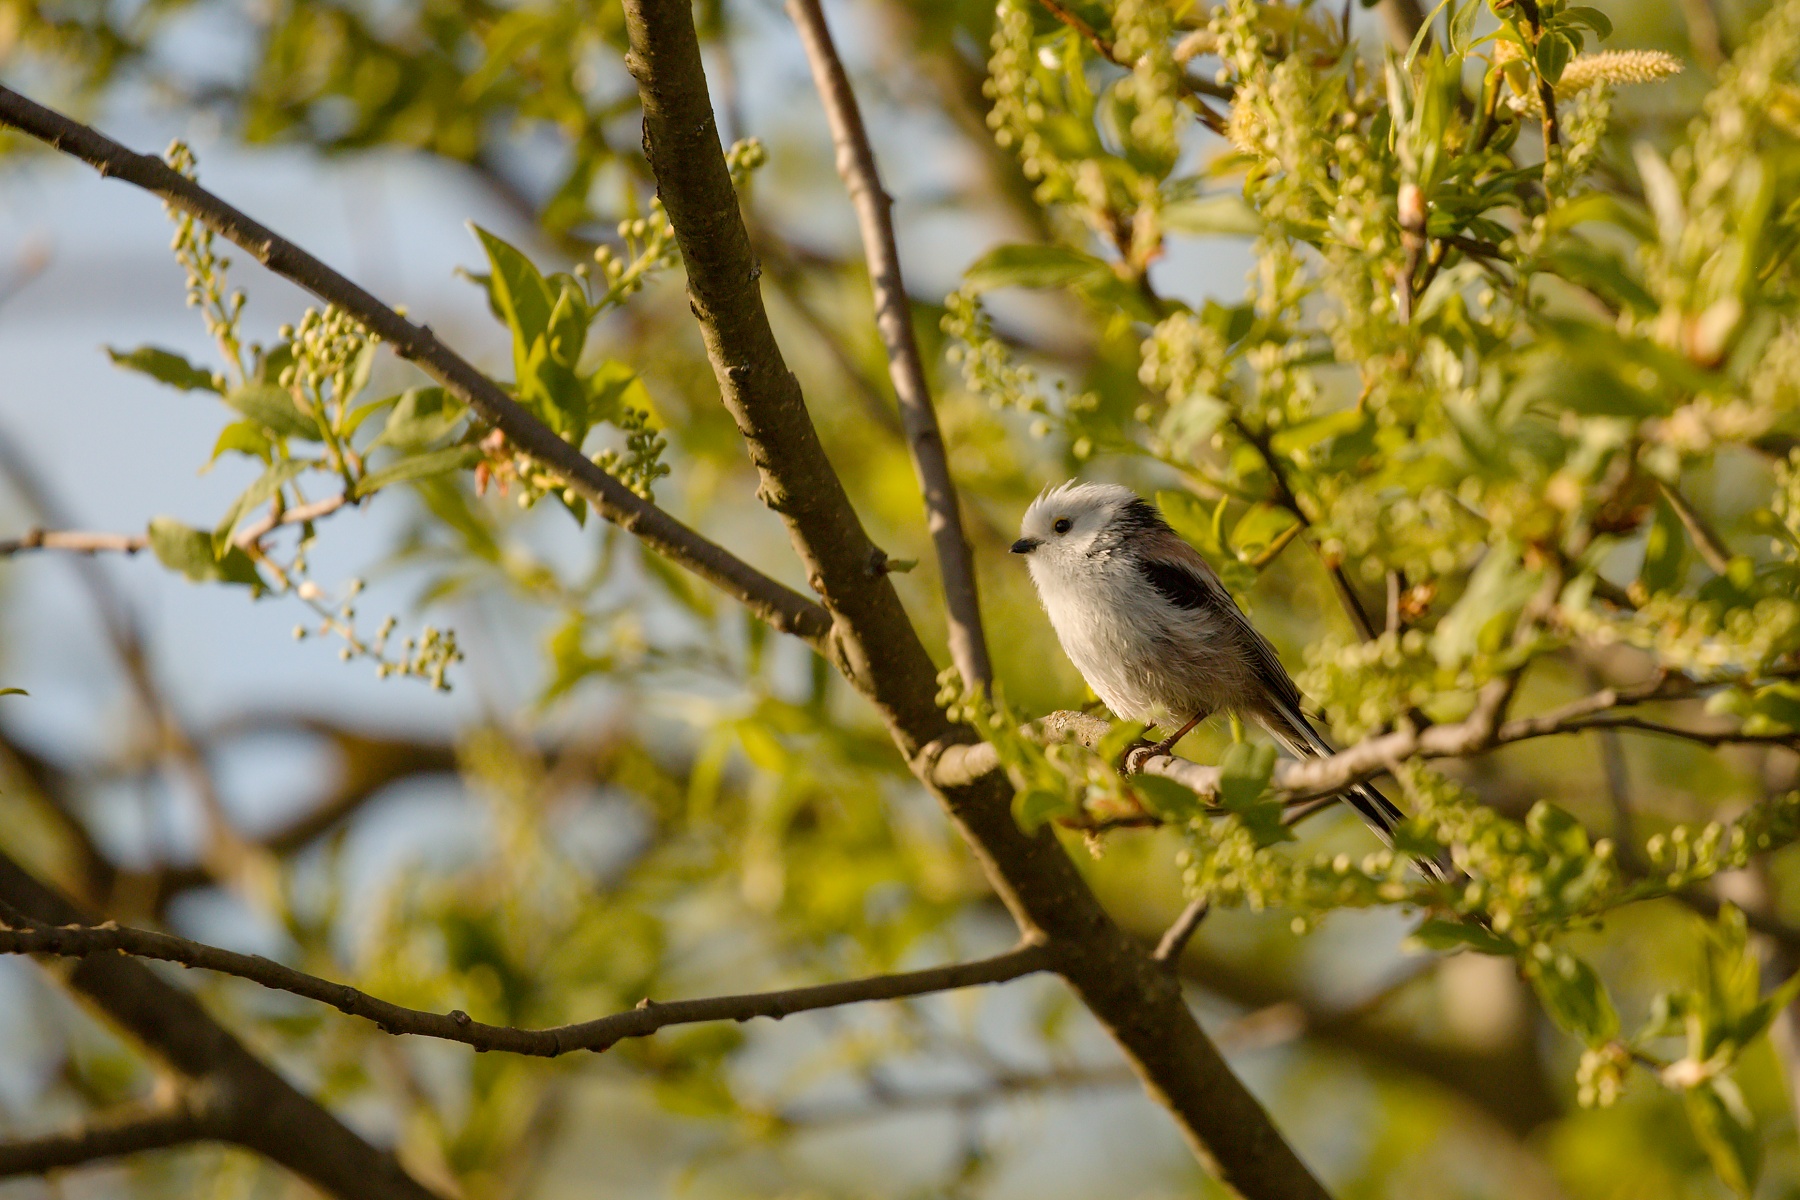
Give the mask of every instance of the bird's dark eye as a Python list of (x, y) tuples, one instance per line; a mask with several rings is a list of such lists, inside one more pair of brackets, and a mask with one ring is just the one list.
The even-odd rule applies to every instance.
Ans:
[(1053, 531), (1057, 534), (1065, 534), (1072, 528), (1072, 521), (1068, 518), (1064, 517), (1056, 520), (1053, 524)]

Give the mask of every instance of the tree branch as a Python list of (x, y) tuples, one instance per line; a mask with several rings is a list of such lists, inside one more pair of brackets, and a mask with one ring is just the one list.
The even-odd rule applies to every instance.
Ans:
[(828, 121), (836, 151), (836, 166), (855, 208), (874, 295), (876, 322), (886, 349), (909, 449), (922, 491), (945, 594), (950, 656), (966, 684), (989, 690), (991, 670), (982, 623), (974, 564), (906, 294), (892, 216), (892, 200), (882, 186), (874, 154), (851, 83), (834, 45), (819, 0), (788, 0), (787, 11), (798, 29)]
[(108, 552), (114, 552), (133, 555), (149, 546), (148, 536), (99, 532), (49, 530), (33, 527), (16, 538), (0, 539), (0, 558), (34, 550), (59, 550), (89, 555)]
[(1173, 969), (1210, 909), (1210, 899), (1204, 895), (1190, 901), (1162, 936), (1152, 954), (1154, 960), (1168, 965)]
[(175, 1104), (135, 1108), (101, 1117), (76, 1128), (40, 1137), (0, 1143), (0, 1178), (44, 1173), (143, 1152), (205, 1141), (225, 1140), (229, 1126), (225, 1104), (208, 1088), (191, 1086)]
[(101, 925), (0, 925), (0, 954), (27, 954), (85, 959), (121, 954), (215, 971), (324, 1003), (377, 1024), (385, 1033), (415, 1035), (462, 1043), (477, 1049), (551, 1058), (580, 1050), (603, 1052), (622, 1039), (647, 1036), (666, 1026), (728, 1020), (741, 1022), (760, 1017), (779, 1019), (790, 1014), (875, 1000), (888, 1000), (1007, 981), (1053, 967), (1052, 950), (1040, 943), (1028, 943), (990, 958), (914, 971), (775, 991), (665, 1002), (642, 1001), (636, 1008), (589, 1021), (543, 1029), (496, 1026), (475, 1021), (459, 1009), (446, 1014), (406, 1008), (349, 987), (313, 976), (260, 956), (242, 954), (160, 932), (124, 927), (108, 922)]
[[(32, 550), (58, 550), (86, 554), (115, 552), (133, 555), (149, 546), (148, 535), (56, 530), (33, 528), (16, 538), (0, 540), (0, 558)], [(356, 501), (346, 494), (340, 493), (320, 500), (267, 514), (239, 530), (231, 541), (240, 548), (253, 545), (279, 527), (316, 521)]]
[[(440, 1200), (435, 1193), (408, 1175), (391, 1155), (372, 1146), (249, 1051), (206, 1013), (195, 998), (159, 977), (146, 964), (116, 955), (101, 955), (82, 959), (63, 980), (173, 1071), (194, 1085), (214, 1088), (229, 1101), (218, 1138), (254, 1150), (342, 1200)], [(0, 853), (0, 905), (28, 921), (62, 924), (86, 922), (83, 912)]]
[(972, 731), (952, 724), (936, 703), (936, 672), (886, 575), (874, 569), (876, 552), (823, 452), (800, 393), (768, 326), (757, 282), (758, 272), (723, 157), (690, 10), (685, 0), (626, 0), (627, 62), (643, 99), (645, 148), (686, 265), (690, 300), (726, 404), (762, 477), (761, 498), (782, 516), (811, 581), (834, 618), (828, 656), (879, 712), (913, 771), (937, 793), (1027, 939), (1043, 939), (1056, 948), (1057, 968), (1125, 1053), (1153, 1096), (1175, 1116), (1192, 1150), (1232, 1188), (1256, 1200), (1319, 1200), (1326, 1194), (1195, 1021), (1176, 982), (1109, 918), (1048, 828), (1026, 835), (1011, 817), (1011, 787), (998, 772), (955, 788), (933, 785), (931, 764), (946, 747), (972, 739)]
[[(1668, 682), (1660, 679), (1640, 689), (1603, 689), (1544, 714), (1500, 722), (1494, 706), (1480, 706), (1466, 720), (1419, 729), (1408, 726), (1368, 738), (1331, 755), (1279, 763), (1270, 781), (1271, 790), (1291, 805), (1334, 796), (1345, 788), (1378, 776), (1403, 760), (1468, 757), (1513, 742), (1599, 730), (1632, 729), (1714, 746), (1729, 744), (1774, 745), (1800, 750), (1800, 736), (1697, 730), (1604, 711), (1624, 705), (1672, 697)], [(1148, 755), (1141, 746), (1127, 755), (1126, 772), (1141, 772), (1173, 779), (1207, 799), (1218, 795), (1220, 770), (1171, 755)], [(981, 744), (951, 746), (937, 757), (933, 779), (945, 786), (954, 786), (999, 771), (999, 756), (993, 745)], [(1113, 726), (1106, 719), (1087, 713), (1060, 710), (1026, 726), (1027, 735), (1046, 743), (1072, 738), (1095, 749)]]
[(85, 162), (107, 177), (117, 177), (154, 194), (244, 249), (272, 271), (345, 311), (389, 344), (399, 356), (417, 364), (524, 452), (563, 478), (604, 516), (644, 541), (653, 550), (732, 595), (774, 627), (817, 644), (825, 637), (831, 621), (818, 605), (767, 576), (635, 494), (528, 413), (499, 386), (437, 338), (428, 327), (413, 324), (352, 281), (204, 189), (157, 158), (136, 153), (92, 129), (0, 85), (0, 125), (13, 127)]

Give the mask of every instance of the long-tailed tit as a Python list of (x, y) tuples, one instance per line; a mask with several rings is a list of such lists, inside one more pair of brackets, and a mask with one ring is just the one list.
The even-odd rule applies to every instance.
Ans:
[[(1072, 482), (1044, 492), (1028, 509), (1011, 552), (1026, 556), (1030, 574), (1065, 652), (1096, 694), (1118, 718), (1175, 724), (1174, 732), (1153, 749), (1166, 755), (1181, 737), (1214, 712), (1229, 711), (1257, 722), (1295, 757), (1327, 755), (1334, 751), (1303, 714), (1301, 694), (1267, 639), (1252, 626), (1206, 560), (1174, 532), (1154, 506), (1123, 486)], [(1371, 785), (1358, 784), (1345, 797), (1387, 844), (1403, 814)], [(1436, 864), (1420, 862), (1428, 875), (1443, 877)]]

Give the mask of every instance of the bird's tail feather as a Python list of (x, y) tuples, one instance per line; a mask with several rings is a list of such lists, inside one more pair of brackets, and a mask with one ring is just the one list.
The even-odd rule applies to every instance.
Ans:
[[(1335, 752), (1333, 748), (1302, 713), (1272, 698), (1269, 711), (1260, 715), (1260, 721), (1272, 736), (1297, 758), (1324, 757)], [(1372, 784), (1364, 782), (1352, 786), (1343, 793), (1344, 799), (1366, 822), (1386, 846), (1393, 848), (1393, 831), (1406, 815)], [(1433, 880), (1444, 881), (1455, 878), (1455, 869), (1446, 862), (1420, 857), (1413, 860), (1422, 873)]]

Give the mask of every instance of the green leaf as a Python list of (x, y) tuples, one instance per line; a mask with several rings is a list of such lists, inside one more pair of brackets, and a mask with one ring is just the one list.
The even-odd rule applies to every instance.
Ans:
[(485, 277), (493, 306), (514, 334), (516, 344), (528, 345), (548, 331), (554, 299), (547, 281), (527, 257), (513, 246), (477, 225), (470, 224), (479, 239), (492, 269), (491, 275)]
[(1599, 39), (1604, 40), (1612, 35), (1613, 27), (1609, 17), (1602, 11), (1594, 7), (1576, 6), (1565, 9), (1559, 14), (1561, 19), (1570, 24), (1584, 26), (1593, 31)]
[(384, 487), (400, 482), (421, 479), (475, 466), (482, 457), (480, 448), (470, 445), (448, 447), (401, 459), (358, 480), (354, 490), (354, 498), (361, 499)]
[(587, 411), (592, 421), (616, 423), (627, 408), (654, 413), (654, 405), (637, 372), (626, 364), (610, 359), (601, 362), (582, 382), (587, 392)]
[(1735, 1084), (1730, 1079), (1714, 1079), (1685, 1091), (1683, 1098), (1692, 1128), (1721, 1181), (1739, 1196), (1748, 1197), (1754, 1192), (1761, 1165), (1761, 1144), (1755, 1121)]
[(1354, 408), (1349, 408), (1315, 417), (1281, 429), (1270, 438), (1271, 446), (1281, 454), (1292, 455), (1325, 441), (1357, 432), (1369, 424), (1371, 419), (1368, 412)]
[(1482, 7), (1481, 0), (1468, 0), (1455, 13), (1450, 23), (1449, 36), (1449, 48), (1453, 54), (1465, 54), (1471, 47), (1475, 20)]
[(1465, 592), (1439, 624), (1432, 637), (1432, 650), (1440, 666), (1455, 668), (1480, 652), (1498, 650), (1512, 627), (1519, 610), (1540, 585), (1542, 572), (1523, 569), (1518, 548), (1506, 543), (1492, 545), (1472, 575)]
[(1545, 800), (1538, 800), (1528, 812), (1525, 823), (1528, 831), (1556, 853), (1573, 858), (1585, 857), (1589, 853), (1590, 845), (1585, 827), (1569, 813)]
[(1548, 30), (1540, 37), (1535, 53), (1535, 62), (1542, 79), (1553, 86), (1561, 77), (1574, 52), (1574, 44), (1566, 34), (1555, 30)]
[(298, 408), (291, 394), (280, 386), (269, 384), (249, 384), (225, 393), (226, 402), (248, 419), (278, 437), (295, 437), (316, 441), (322, 438), (317, 423)]
[(1268, 846), (1281, 841), (1293, 840), (1293, 833), (1281, 822), (1283, 807), (1267, 789), (1277, 759), (1273, 744), (1236, 743), (1229, 749), (1220, 765), (1219, 801), (1222, 808), (1235, 815), (1260, 846)]
[(403, 451), (420, 451), (451, 433), (466, 414), (466, 407), (441, 387), (424, 387), (406, 390), (394, 403), (381, 432), (370, 444), (370, 450), (377, 446), (386, 446)]
[(1549, 963), (1528, 957), (1525, 971), (1546, 1011), (1560, 1028), (1591, 1046), (1601, 1044), (1617, 1036), (1619, 1025), (1617, 1013), (1598, 976), (1586, 962), (1565, 953), (1553, 955)]
[(1422, 923), (1411, 935), (1410, 941), (1421, 949), (1439, 952), (1452, 952), (1464, 949), (1473, 949), (1481, 953), (1498, 956), (1515, 956), (1519, 948), (1513, 943), (1501, 938), (1471, 922), (1431, 919)]
[(963, 280), (971, 291), (982, 292), (1003, 287), (1048, 288), (1065, 287), (1081, 283), (1092, 284), (1116, 278), (1111, 266), (1099, 258), (1081, 251), (1058, 245), (1018, 244), (997, 247), (968, 268)]
[(1247, 559), (1252, 558), (1270, 546), (1298, 522), (1298, 518), (1287, 509), (1265, 502), (1260, 502), (1250, 509), (1237, 523), (1232, 532), (1231, 539), (1237, 556)]
[(281, 488), (305, 471), (320, 464), (314, 460), (284, 460), (273, 464), (237, 498), (216, 527), (212, 536), (215, 556), (224, 554), (230, 538), (238, 523), (254, 508), (274, 498)]
[(1451, 0), (1440, 0), (1421, 23), (1403, 58), (1403, 68), (1410, 71), (1425, 42), (1431, 37), (1433, 26), (1439, 14)]
[(1012, 807), (1014, 818), (1021, 829), (1028, 833), (1033, 833), (1045, 823), (1059, 816), (1072, 814), (1075, 808), (1062, 790), (1039, 787), (1022, 789), (1014, 795)]
[(212, 373), (194, 365), (177, 353), (157, 347), (145, 345), (130, 351), (121, 351), (108, 346), (105, 350), (115, 365), (148, 375), (162, 383), (184, 390), (220, 391)]
[(216, 462), (221, 455), (229, 451), (236, 452), (268, 462), (272, 452), (271, 442), (260, 425), (249, 421), (238, 421), (227, 424), (221, 431), (212, 450), (210, 461)]
[(1218, 535), (1213, 512), (1209, 510), (1203, 501), (1189, 492), (1165, 491), (1155, 493), (1156, 505), (1175, 532), (1191, 545), (1200, 550), (1211, 561), (1217, 562), (1229, 557)]
[(1262, 218), (1237, 194), (1223, 193), (1175, 201), (1165, 206), (1160, 213), (1163, 226), (1168, 232), (1196, 236), (1257, 236), (1263, 232)]
[(212, 536), (205, 531), (188, 526), (169, 517), (159, 516), (149, 523), (148, 534), (152, 550), (164, 566), (181, 573), (193, 582), (218, 582), (247, 585), (259, 594), (265, 587), (252, 561), (241, 549), (232, 545), (222, 557), (215, 557)]
[(1653, 517), (1646, 533), (1644, 558), (1639, 574), (1639, 581), (1650, 595), (1676, 590), (1685, 576), (1685, 558), (1688, 542), (1678, 516), (1667, 501), (1658, 499)]
[(1171, 823), (1184, 823), (1203, 813), (1205, 809), (1196, 793), (1173, 779), (1155, 775), (1141, 774), (1130, 779), (1131, 786), (1151, 812)]

